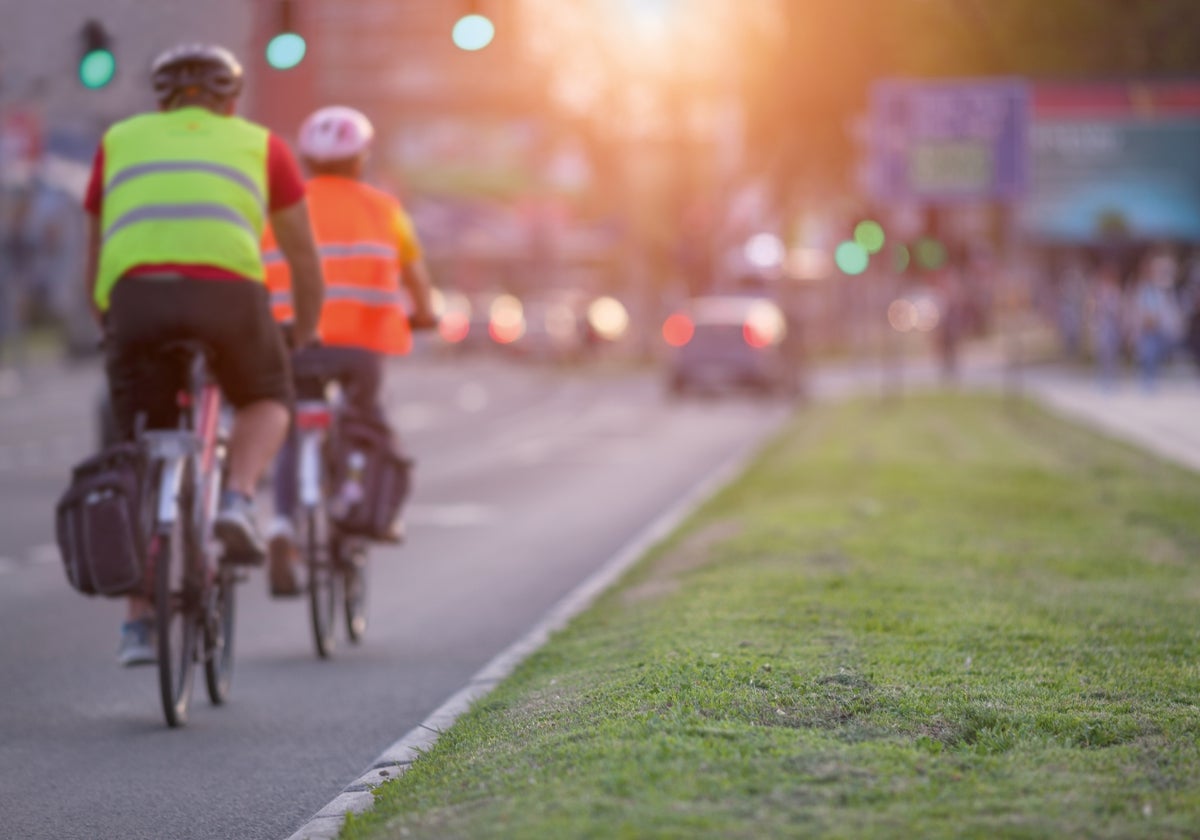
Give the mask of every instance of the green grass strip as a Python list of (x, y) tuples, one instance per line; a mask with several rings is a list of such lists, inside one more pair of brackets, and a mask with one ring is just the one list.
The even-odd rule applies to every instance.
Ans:
[(1200, 478), (1015, 401), (945, 393), (889, 404), (869, 401), (805, 410), (738, 480), (450, 729), (407, 773), (377, 790), (374, 811), (347, 819), (342, 838), (609, 838), (915, 837), (1200, 838)]

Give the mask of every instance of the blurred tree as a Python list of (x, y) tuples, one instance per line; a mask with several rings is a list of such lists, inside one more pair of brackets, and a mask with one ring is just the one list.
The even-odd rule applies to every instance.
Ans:
[(1108, 79), (1170, 77), (1200, 73), (1200, 52), (1195, 33), (1200, 30), (1200, 3), (1192, 0), (927, 0), (775, 0), (775, 20), (765, 26), (744, 26), (735, 32), (742, 57), (741, 91), (746, 105), (749, 150), (754, 158), (766, 164), (778, 191), (806, 184), (840, 187), (846, 184), (857, 153), (848, 134), (854, 117), (865, 112), (871, 80), (886, 76), (949, 77), (1016, 75), (1038, 78)]

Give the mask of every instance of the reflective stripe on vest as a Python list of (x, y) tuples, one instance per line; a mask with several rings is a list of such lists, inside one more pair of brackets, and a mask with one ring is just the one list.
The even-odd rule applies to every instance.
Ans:
[(259, 206), (265, 209), (266, 201), (260, 186), (243, 173), (232, 167), (205, 161), (163, 161), (130, 166), (120, 171), (105, 185), (104, 190), (106, 195), (124, 183), (140, 176), (166, 172), (202, 172), (231, 180), (249, 191), (255, 198)]
[[(388, 259), (397, 259), (399, 255), (398, 249), (393, 245), (382, 243), (355, 243), (353, 244), (323, 244), (318, 246), (317, 250), (319, 255), (324, 258), (378, 257)], [(263, 262), (268, 266), (285, 264), (286, 260), (280, 251), (273, 249), (263, 253)]]
[[(399, 292), (373, 288), (330, 285), (326, 285), (323, 297), (323, 303), (344, 302), (354, 302), (374, 306), (403, 306), (403, 299)], [(290, 291), (273, 291), (270, 296), (272, 306), (293, 307), (293, 298)]]
[(226, 221), (241, 226), (252, 235), (256, 234), (252, 222), (232, 209), (219, 204), (204, 203), (194, 204), (159, 204), (142, 206), (129, 211), (115, 220), (105, 229), (102, 241), (106, 242), (123, 228), (129, 225), (150, 220), (197, 220), (202, 219)]
[(122, 275), (140, 265), (174, 264), (216, 267), (257, 281), (265, 278), (259, 245), (266, 216), (268, 130), (236, 117), (220, 116), (204, 109), (188, 107), (174, 111), (140, 115), (113, 125), (104, 136), (104, 192), (100, 219), (102, 235), (95, 299), (101, 311), (107, 308), (112, 289)]

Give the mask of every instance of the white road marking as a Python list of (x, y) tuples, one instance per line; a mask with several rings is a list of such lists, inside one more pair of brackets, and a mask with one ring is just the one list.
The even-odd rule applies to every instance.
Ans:
[(480, 526), (497, 520), (497, 513), (495, 509), (486, 505), (470, 503), (459, 503), (457, 504), (433, 505), (414, 504), (407, 508), (404, 519), (417, 524), (447, 528)]

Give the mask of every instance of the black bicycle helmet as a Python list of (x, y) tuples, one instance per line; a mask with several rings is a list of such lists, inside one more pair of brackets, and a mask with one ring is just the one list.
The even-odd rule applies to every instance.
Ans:
[(176, 45), (164, 51), (152, 63), (151, 76), (155, 94), (160, 104), (167, 104), (179, 93), (188, 88), (197, 88), (221, 99), (230, 99), (241, 93), (243, 78), (242, 66), (231, 52), (220, 46), (195, 43)]

